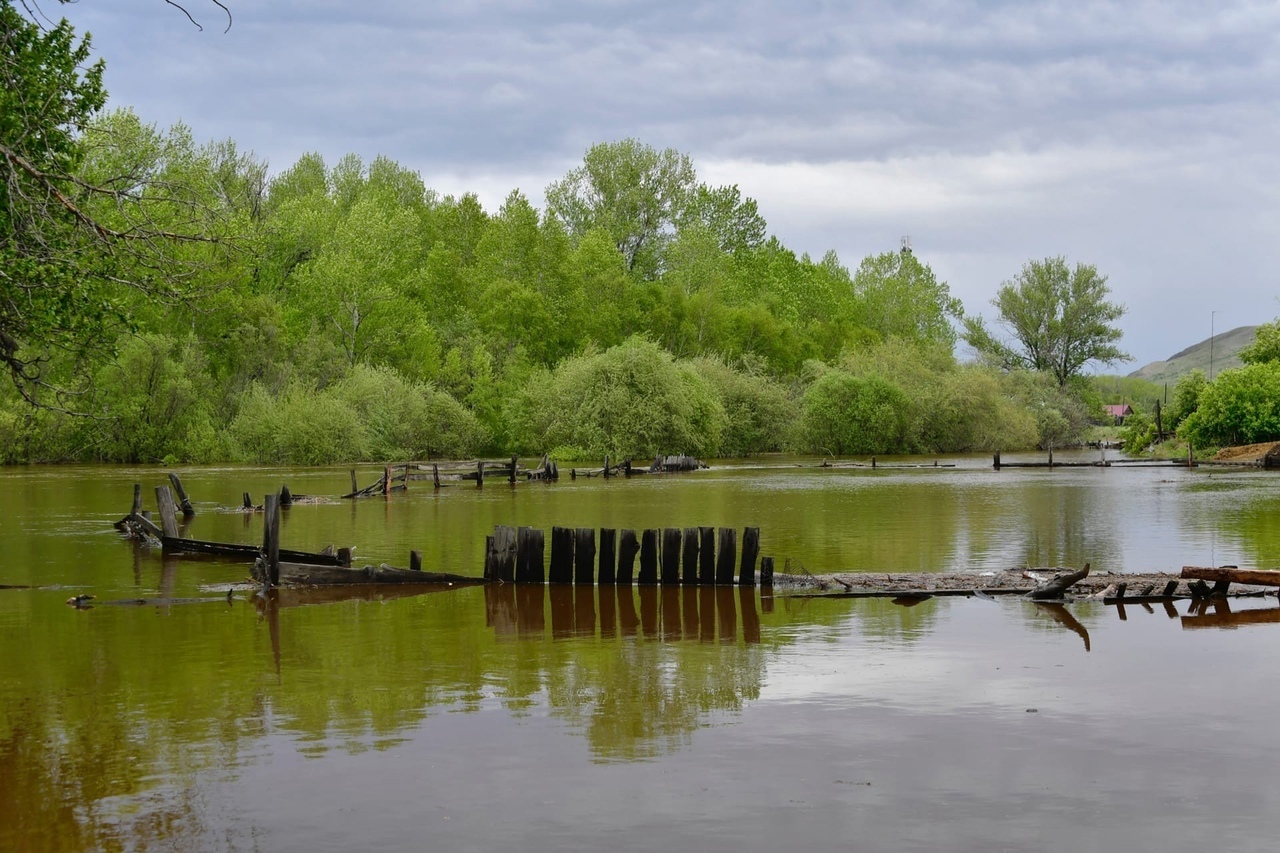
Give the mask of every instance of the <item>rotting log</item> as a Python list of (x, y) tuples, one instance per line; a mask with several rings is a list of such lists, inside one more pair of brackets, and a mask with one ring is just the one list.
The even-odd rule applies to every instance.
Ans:
[(743, 545), (739, 578), (739, 586), (755, 586), (755, 567), (760, 548), (760, 529), (756, 527), (744, 527)]
[[(228, 558), (245, 562), (252, 562), (261, 554), (261, 549), (256, 546), (233, 543), (223, 543), (192, 539), (164, 537), (160, 536), (165, 553), (180, 553)], [(337, 566), (350, 566), (350, 559), (344, 562), (339, 555), (344, 551), (350, 554), (350, 549), (339, 549), (338, 554), (314, 553), (281, 548), (279, 552), (282, 559), (292, 562)]]
[(618, 565), (616, 577), (616, 583), (620, 586), (628, 586), (632, 584), (636, 556), (640, 549), (635, 530), (629, 529), (622, 529), (619, 535), (619, 542)]
[(1256, 570), (1240, 569), (1236, 567), (1225, 567), (1213, 568), (1185, 566), (1180, 573), (1183, 579), (1219, 582), (1223, 581), (1254, 585), (1273, 586), (1280, 586), (1280, 570)]
[(1036, 587), (1026, 594), (1026, 598), (1034, 600), (1049, 600), (1062, 598), (1067, 589), (1088, 576), (1090, 572), (1090, 564), (1086, 563), (1082, 569), (1057, 575), (1049, 581)]
[(446, 573), (415, 571), (383, 565), (358, 568), (348, 568), (284, 562), (279, 562), (278, 567), (278, 584), (328, 586), (382, 584), (430, 584), (474, 585), (486, 583), (486, 579)]
[(579, 528), (574, 531), (574, 573), (573, 580), (576, 585), (589, 586), (594, 585), (594, 568), (596, 552), (595, 533), (595, 528)]
[(721, 527), (718, 531), (718, 551), (716, 565), (715, 584), (728, 586), (734, 584), (734, 572), (737, 554), (736, 537), (736, 528)]

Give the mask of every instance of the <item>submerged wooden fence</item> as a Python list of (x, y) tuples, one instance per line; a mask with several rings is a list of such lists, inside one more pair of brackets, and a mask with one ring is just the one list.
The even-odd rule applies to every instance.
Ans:
[(760, 557), (760, 528), (748, 527), (743, 530), (741, 561), (737, 555), (737, 529), (708, 527), (648, 529), (643, 530), (600, 528), (598, 544), (596, 528), (551, 528), (549, 563), (544, 530), (537, 528), (498, 525), (486, 539), (484, 578), (509, 583), (577, 585), (711, 585), (748, 587), (756, 585), (756, 562), (760, 562), (759, 584), (772, 587), (774, 567), (773, 557)]

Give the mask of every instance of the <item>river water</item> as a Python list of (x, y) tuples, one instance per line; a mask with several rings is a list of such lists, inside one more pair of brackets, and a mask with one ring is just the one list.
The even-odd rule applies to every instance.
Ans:
[[(1267, 746), (1280, 686), (1269, 670), (1280, 648), (1280, 611), (1274, 598), (1236, 601), (1213, 608), (1076, 605), (1065, 611), (1012, 601), (934, 599), (906, 609), (884, 600), (813, 600), (727, 590), (479, 588), (326, 602), (287, 592), (274, 601), (215, 590), (245, 577), (245, 566), (203, 559), (166, 559), (120, 539), (109, 523), (127, 512), (134, 482), (159, 486), (167, 469), (29, 467), (0, 471), (0, 586), (0, 610), (0, 850), (176, 849), (181, 850), (779, 850), (1259, 850), (1272, 848), (1269, 818), (1280, 798)], [(298, 549), (355, 544), (360, 561), (406, 564), (409, 548), (421, 549), (427, 569), (479, 574), (484, 536), (496, 524), (633, 527), (760, 526), (763, 552), (810, 570), (920, 571), (1083, 564), (1105, 571), (1175, 571), (1184, 564), (1280, 567), (1280, 478), (1263, 472), (1214, 469), (991, 469), (989, 457), (941, 458), (955, 468), (819, 470), (812, 460), (777, 459), (676, 476), (432, 488), (425, 482), (391, 498), (297, 506), (284, 515), (283, 544)], [(261, 517), (219, 510), (287, 483), (295, 494), (339, 495), (350, 486), (346, 469), (180, 469), (198, 511), (187, 536), (251, 543), (261, 540)], [(163, 606), (110, 603), (159, 596), (206, 600)], [(76, 610), (63, 602), (74, 593), (96, 594), (92, 609)]]

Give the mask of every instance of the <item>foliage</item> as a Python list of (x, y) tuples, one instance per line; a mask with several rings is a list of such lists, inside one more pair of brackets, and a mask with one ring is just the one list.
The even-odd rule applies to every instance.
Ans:
[(951, 296), (947, 284), (938, 281), (927, 264), (922, 264), (911, 251), (887, 252), (864, 259), (853, 277), (853, 290), (856, 298), (855, 321), (882, 337), (904, 338), (919, 344), (941, 344), (952, 347), (956, 340), (956, 333), (949, 319), (962, 317), (963, 311), (961, 301)]
[(1249, 365), (1267, 363), (1280, 362), (1280, 319), (1261, 325), (1257, 328), (1253, 342), (1239, 351), (1239, 356), (1242, 362)]
[(1168, 408), (1164, 426), (1168, 431), (1175, 431), (1193, 413), (1198, 409), (1201, 396), (1208, 384), (1205, 374), (1202, 370), (1194, 370), (1179, 379), (1175, 386), (1172, 405)]
[(696, 373), (703, 378), (718, 400), (725, 413), (725, 420), (718, 451), (720, 455), (738, 457), (781, 450), (788, 445), (795, 403), (787, 387), (766, 376), (731, 367), (721, 359), (710, 357), (693, 359), (691, 366)]
[(860, 378), (838, 368), (824, 370), (805, 392), (798, 442), (801, 451), (833, 455), (909, 452), (915, 449), (910, 399), (898, 386), (878, 376)]
[(1200, 394), (1198, 407), (1182, 423), (1178, 434), (1193, 446), (1199, 447), (1248, 444), (1280, 440), (1280, 362), (1263, 362), (1225, 371), (1204, 387)]
[(1090, 361), (1108, 364), (1129, 359), (1128, 355), (1115, 346), (1123, 333), (1112, 324), (1125, 313), (1124, 307), (1108, 301), (1109, 287), (1093, 265), (1078, 264), (1071, 270), (1062, 256), (1027, 263), (1014, 281), (1003, 283), (992, 303), (999, 311), (999, 322), (1014, 336), (1011, 343), (997, 338), (986, 326), (982, 317), (965, 317), (963, 338), (982, 356), (1004, 369), (1026, 369), (1051, 374), (1060, 387), (1065, 387)]
[(532, 430), (525, 435), (523, 449), (536, 451), (539, 437), (545, 447), (573, 447), (594, 458), (610, 454), (615, 460), (681, 453), (705, 457), (717, 454), (727, 415), (706, 379), (649, 340), (636, 337), (601, 353), (570, 358), (557, 367), (545, 386), (530, 389), (523, 402), (532, 410)]

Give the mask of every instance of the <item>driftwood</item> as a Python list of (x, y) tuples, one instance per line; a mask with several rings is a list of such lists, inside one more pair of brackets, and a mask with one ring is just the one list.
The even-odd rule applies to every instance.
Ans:
[(1192, 579), (1204, 581), (1212, 581), (1216, 583), (1231, 582), (1254, 585), (1273, 586), (1280, 586), (1280, 570), (1254, 570), (1240, 569), (1233, 566), (1229, 567), (1212, 568), (1185, 566), (1181, 572), (1181, 578), (1186, 579)]
[[(281, 585), (324, 586), (380, 584), (398, 584), (475, 585), (487, 583), (486, 579), (454, 574), (410, 570), (383, 565), (358, 568), (347, 568), (281, 561), (279, 565), (279, 581)], [(257, 570), (261, 571), (263, 567), (258, 565)]]
[(1062, 598), (1067, 589), (1088, 576), (1090, 572), (1090, 564), (1086, 563), (1084, 567), (1080, 570), (1057, 575), (1049, 581), (1038, 586), (1025, 595), (1032, 600), (1049, 600)]

